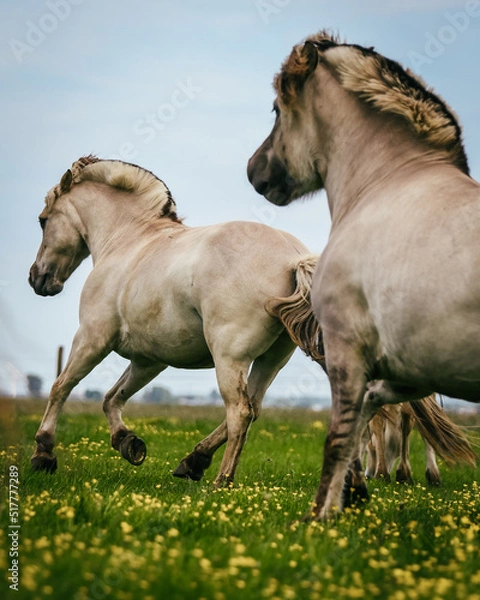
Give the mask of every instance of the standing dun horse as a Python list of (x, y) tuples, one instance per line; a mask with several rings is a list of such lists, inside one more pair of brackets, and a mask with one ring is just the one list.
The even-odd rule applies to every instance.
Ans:
[[(256, 223), (236, 222), (196, 228), (187, 227), (177, 219), (175, 204), (167, 187), (155, 175), (135, 165), (90, 156), (77, 160), (47, 196), (39, 219), (44, 234), (29, 280), (36, 293), (45, 296), (58, 294), (69, 276), (90, 253), (95, 264), (83, 288), (80, 306), (80, 322), (66, 366), (53, 385), (44, 417), (36, 436), (37, 447), (32, 459), (33, 468), (53, 472), (58, 466), (53, 450), (55, 430), (60, 411), (71, 390), (112, 351), (132, 361), (105, 398), (103, 407), (109, 423), (112, 446), (134, 465), (142, 463), (146, 454), (145, 443), (123, 424), (121, 413), (127, 400), (168, 366), (191, 369), (215, 367), (219, 388), (226, 406), (226, 421), (196, 447), (175, 470), (175, 475), (200, 480), (218, 447), (227, 442), (216, 485), (232, 481), (250, 424), (257, 418), (265, 391), (299, 344), (312, 358), (323, 359), (317, 352), (319, 331), (309, 301), (311, 278), (317, 259), (294, 236)], [(271, 315), (276, 306), (283, 306), (281, 318)]]
[(470, 177), (458, 122), (447, 105), (415, 75), (369, 48), (342, 43), (324, 31), (295, 46), (274, 81), (276, 118), (273, 130), (248, 162), (248, 177), (256, 190), (279, 206), (322, 188), (326, 189), (332, 222), (330, 238), (313, 276), (312, 303), (321, 326), (332, 395), (332, 415), (324, 453), (322, 473), (315, 501), (307, 518), (323, 519), (343, 509), (351, 486), (356, 494), (365, 495), (365, 481), (353, 463), (366, 424), (380, 405), (421, 398), (435, 392), (479, 403), (480, 397), (480, 185)]

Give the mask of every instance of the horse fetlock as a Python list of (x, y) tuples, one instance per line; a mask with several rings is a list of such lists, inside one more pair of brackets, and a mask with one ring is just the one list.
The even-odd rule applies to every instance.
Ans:
[(44, 431), (38, 431), (35, 437), (35, 441), (37, 442), (37, 452), (42, 453), (51, 454), (54, 446), (54, 437), (51, 433)]
[(174, 476), (179, 478), (190, 479), (194, 481), (198, 481), (202, 479), (204, 472), (210, 465), (213, 457), (194, 451), (182, 460), (173, 473)]

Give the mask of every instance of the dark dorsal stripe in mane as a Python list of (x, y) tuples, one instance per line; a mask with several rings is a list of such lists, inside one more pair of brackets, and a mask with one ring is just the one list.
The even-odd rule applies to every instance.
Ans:
[(49, 192), (45, 200), (47, 210), (54, 204), (58, 197), (70, 190), (73, 185), (86, 181), (102, 183), (123, 191), (140, 195), (144, 201), (146, 209), (157, 211), (158, 217), (166, 217), (176, 222), (180, 221), (176, 212), (176, 206), (170, 191), (163, 181), (150, 171), (132, 163), (116, 160), (103, 160), (92, 155), (88, 155), (79, 159), (73, 163), (71, 168), (63, 176), (60, 183)]
[[(404, 69), (399, 63), (383, 56), (373, 49), (354, 44), (342, 43), (339, 38), (326, 31), (322, 31), (317, 34), (309, 37), (304, 43), (297, 45), (282, 66), (282, 70), (276, 77), (274, 83), (277, 92), (283, 96), (287, 105), (294, 102), (306, 79), (320, 59), (337, 73), (341, 85), (378, 110), (401, 117), (411, 130), (433, 147), (445, 151), (455, 165), (469, 175), (468, 162), (462, 139), (462, 131), (457, 119), (446, 103), (425, 84), (423, 80), (408, 69)], [(315, 57), (309, 50), (308, 46), (316, 48)], [(345, 52), (328, 52), (333, 49), (345, 49)]]

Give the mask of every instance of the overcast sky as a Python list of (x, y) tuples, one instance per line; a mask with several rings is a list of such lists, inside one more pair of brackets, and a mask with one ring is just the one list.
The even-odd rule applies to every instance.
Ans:
[[(187, 225), (194, 226), (239, 219), (260, 221), (293, 233), (314, 251), (321, 251), (327, 240), (330, 222), (324, 194), (286, 208), (275, 208), (255, 193), (246, 179), (246, 161), (272, 128), (272, 78), (292, 46), (319, 29), (330, 28), (350, 42), (369, 46), (415, 70), (452, 106), (464, 128), (465, 142), (473, 176), (480, 176), (480, 0), (327, 1), (317, 0), (237, 0), (233, 1), (75, 0), (0, 0), (0, 44), (2, 143), (0, 174), (2, 187), (0, 251), (0, 390), (23, 393), (26, 373), (40, 374), (47, 389), (54, 380), (56, 348), (62, 344), (68, 349), (78, 324), (79, 293), (91, 267), (89, 258), (68, 281), (62, 294), (50, 299), (36, 296), (27, 283), (28, 270), (36, 254), (41, 237), (37, 219), (45, 194), (77, 157), (93, 152), (102, 158), (123, 158), (155, 172), (169, 186)], [(324, 394), (328, 387), (311, 362), (296, 354), (271, 389), (276, 393)], [(179, 393), (206, 393), (216, 386), (213, 372), (168, 370), (156, 381)], [(125, 361), (112, 357), (79, 385), (78, 389), (108, 389), (123, 372)]]

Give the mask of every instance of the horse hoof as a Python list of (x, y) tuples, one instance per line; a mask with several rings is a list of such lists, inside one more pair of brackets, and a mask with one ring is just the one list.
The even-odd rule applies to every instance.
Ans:
[(123, 438), (120, 443), (120, 454), (133, 465), (138, 466), (144, 462), (147, 453), (146, 446), (143, 440), (132, 433)]
[(57, 459), (55, 455), (41, 454), (36, 454), (31, 457), (31, 465), (33, 470), (38, 471), (43, 471), (52, 474), (57, 470)]
[(389, 473), (383, 473), (375, 476), (375, 479), (379, 481), (383, 481), (384, 483), (389, 484), (391, 481), (391, 477)]
[(342, 503), (344, 508), (350, 507), (369, 501), (369, 495), (367, 487), (365, 483), (362, 483), (354, 486), (349, 486), (345, 485), (342, 495)]
[(407, 473), (405, 473), (401, 471), (397, 471), (396, 476), (396, 482), (400, 484), (409, 485), (413, 485), (413, 479), (411, 475)]
[(183, 459), (173, 473), (174, 476), (185, 479), (190, 479), (194, 481), (198, 481), (202, 479), (205, 470), (210, 466), (212, 459), (206, 455), (193, 452)]
[(435, 487), (440, 487), (442, 486), (442, 482), (440, 476), (436, 473), (433, 472), (429, 469), (427, 469), (425, 473), (426, 478), (428, 485)]

